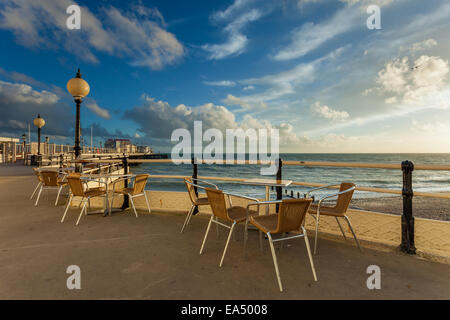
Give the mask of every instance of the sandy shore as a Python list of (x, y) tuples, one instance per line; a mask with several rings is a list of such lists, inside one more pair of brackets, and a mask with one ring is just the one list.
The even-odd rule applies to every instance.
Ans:
[[(440, 199), (420, 197), (413, 197), (413, 213), (415, 217), (446, 221), (450, 221), (450, 200), (446, 199)], [(369, 199), (353, 199), (350, 208), (400, 215), (401, 215), (403, 210), (403, 201), (402, 197), (381, 197), (383, 198)]]

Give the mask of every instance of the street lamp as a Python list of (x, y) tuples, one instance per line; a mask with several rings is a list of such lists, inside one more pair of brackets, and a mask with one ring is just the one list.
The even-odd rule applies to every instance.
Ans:
[[(81, 156), (80, 139), (80, 108), (83, 98), (89, 94), (90, 88), (88, 83), (84, 80), (83, 80), (79, 68), (75, 78), (70, 79), (67, 84), (67, 89), (74, 98), (76, 105), (76, 114), (75, 137), (75, 144), (74, 148), (75, 156), (76, 160), (80, 160)], [(76, 171), (80, 173), (81, 169), (80, 164), (77, 163), (76, 167)]]
[(39, 113), (37, 117), (38, 118), (35, 118), (33, 122), (34, 124), (38, 129), (38, 158), (39, 158), (41, 154), (40, 151), (41, 129), (45, 124), (45, 120), (39, 116), (41, 115)]
[(23, 134), (22, 137), (23, 143), (22, 154), (22, 158), (24, 161), (25, 164), (25, 157), (26, 141), (26, 136), (27, 138), (26, 134)]
[(44, 153), (48, 155), (49, 153), (49, 137), (47, 137), (49, 136), (45, 137), (45, 149)]

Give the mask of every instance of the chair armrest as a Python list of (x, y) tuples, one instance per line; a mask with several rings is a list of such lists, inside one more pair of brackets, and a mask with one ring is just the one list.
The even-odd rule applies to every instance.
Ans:
[(356, 186), (354, 186), (346, 190), (333, 194), (325, 196), (319, 199), (318, 206), (318, 212), (320, 212), (320, 208), (323, 200), (339, 196), (339, 195), (352, 191), (356, 189)]
[(246, 196), (237, 194), (229, 193), (224, 192), (225, 195), (230, 196), (234, 196), (236, 197), (245, 199), (254, 201), (259, 202), (259, 200), (258, 199)]
[[(216, 187), (214, 188), (218, 190), (219, 189), (217, 185), (214, 184), (207, 181), (202, 180), (198, 179), (193, 179), (197, 181), (197, 183), (200, 182), (203, 184), (207, 184), (208, 185)], [(201, 187), (202, 189), (202, 186), (197, 185), (197, 187)]]
[(320, 187), (314, 188), (310, 190), (306, 193), (304, 194), (305, 198), (309, 196), (310, 193), (315, 191), (323, 189), (332, 187), (336, 186), (340, 186), (340, 184), (332, 184), (328, 185)]
[(247, 208), (251, 206), (258, 205), (258, 206), (261, 205), (267, 205), (280, 203), (283, 201), (281, 200), (275, 200), (271, 201), (257, 201), (253, 203), (248, 204), (247, 207)]
[(86, 184), (90, 181), (98, 183), (101, 183), (105, 185), (106, 187), (107, 185), (107, 183), (103, 181), (95, 179), (92, 179), (81, 177), (81, 180)]

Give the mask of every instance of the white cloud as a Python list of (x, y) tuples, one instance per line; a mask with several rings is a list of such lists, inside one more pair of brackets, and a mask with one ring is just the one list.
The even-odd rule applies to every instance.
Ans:
[(210, 86), (216, 86), (229, 87), (233, 87), (237, 84), (234, 81), (224, 80), (220, 81), (204, 81), (203, 83)]
[(356, 26), (360, 22), (361, 12), (358, 8), (344, 8), (336, 13), (331, 19), (317, 24), (310, 22), (304, 24), (299, 28), (293, 31), (291, 37), (291, 43), (286, 47), (278, 51), (273, 57), (276, 60), (289, 60), (302, 57), (303, 56), (318, 48), (327, 41), (339, 35), (349, 31)]
[(254, 1), (249, 0), (236, 0), (233, 4), (224, 11), (216, 12), (211, 18), (216, 22), (220, 22), (227, 21), (228, 23), (223, 30), (227, 35), (227, 42), (220, 44), (206, 44), (201, 47), (209, 53), (209, 60), (218, 60), (233, 56), (241, 55), (245, 50), (249, 39), (243, 34), (243, 29), (250, 23), (259, 19), (263, 16), (263, 12), (259, 9), (248, 9), (248, 4)]
[[(444, 89), (449, 73), (449, 62), (439, 57), (429, 56), (423, 55), (410, 64), (408, 57), (388, 62), (385, 66), (378, 74), (377, 82), (381, 87), (378, 89), (386, 93), (394, 93), (405, 104), (422, 105), (426, 102), (429, 103), (431, 97), (439, 97), (439, 93)], [(391, 96), (389, 101), (393, 101)]]
[(108, 110), (100, 107), (98, 105), (95, 101), (90, 101), (86, 103), (86, 107), (92, 111), (95, 114), (104, 119), (110, 119), (111, 117), (111, 116)]
[(338, 111), (331, 108), (325, 105), (321, 105), (320, 102), (316, 102), (310, 106), (310, 109), (313, 115), (319, 116), (319, 117), (335, 121), (342, 121), (346, 120), (350, 117), (348, 113), (345, 111)]
[(54, 104), (59, 100), (58, 96), (53, 93), (49, 92), (45, 90), (39, 91), (35, 90), (30, 86), (25, 84), (17, 83), (11, 83), (0, 80), (0, 92), (4, 94), (8, 101), (3, 102), (10, 103), (30, 103), (42, 105), (45, 104)]
[(411, 51), (414, 52), (418, 52), (426, 50), (431, 48), (435, 46), (437, 46), (437, 41), (434, 39), (430, 38), (421, 42), (414, 43), (411, 48)]
[(184, 48), (174, 35), (164, 29), (164, 21), (159, 12), (142, 6), (135, 13), (123, 12), (113, 6), (99, 9), (101, 20), (85, 6), (81, 6), (81, 30), (72, 31), (67, 29), (66, 24), (67, 15), (66, 8), (76, 2), (69, 0), (51, 0), (39, 1), (17, 0), (3, 0), (3, 9), (0, 13), (0, 28), (12, 31), (20, 44), (29, 47), (44, 47), (48, 49), (58, 49), (59, 44), (67, 51), (86, 61), (99, 63), (95, 51), (129, 59), (132, 65), (148, 67), (152, 69), (160, 69), (169, 64), (173, 63), (183, 56)]

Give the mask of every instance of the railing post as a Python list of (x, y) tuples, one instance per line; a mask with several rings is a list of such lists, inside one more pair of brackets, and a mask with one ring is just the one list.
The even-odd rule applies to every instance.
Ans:
[(413, 192), (412, 183), (412, 173), (414, 169), (414, 165), (413, 162), (407, 160), (407, 161), (402, 162), (403, 180), (403, 187), (402, 191), (403, 203), (403, 214), (401, 220), (401, 251), (410, 254), (415, 254), (416, 250), (414, 242), (414, 220), (412, 207), (413, 205), (412, 201), (414, 196)]
[[(124, 174), (128, 174), (128, 159), (124, 154), (124, 158), (123, 156), (122, 161), (124, 169)], [(124, 195), (123, 203), (121, 209), (124, 210), (129, 207), (129, 197), (128, 195)], [(128, 188), (128, 178), (124, 179), (124, 188)]]
[[(192, 180), (194, 184), (197, 184), (198, 172), (198, 165), (195, 160), (193, 156), (191, 160), (191, 161), (193, 168)], [(193, 213), (193, 215), (195, 215), (199, 212), (198, 207), (199, 206), (195, 206)], [(194, 190), (197, 197), (198, 197), (198, 188), (194, 186)]]
[[(276, 177), (277, 181), (279, 180), (280, 182), (282, 179), (282, 159), (280, 158), (279, 157), (278, 162)], [(280, 186), (281, 187), (276, 187), (276, 199), (278, 200), (282, 200), (282, 187)], [(276, 204), (276, 210), (278, 213), (279, 209), (279, 204)]]
[(59, 159), (60, 157), (59, 162), (59, 167), (62, 168), (63, 166), (64, 158), (63, 154), (60, 154)]

